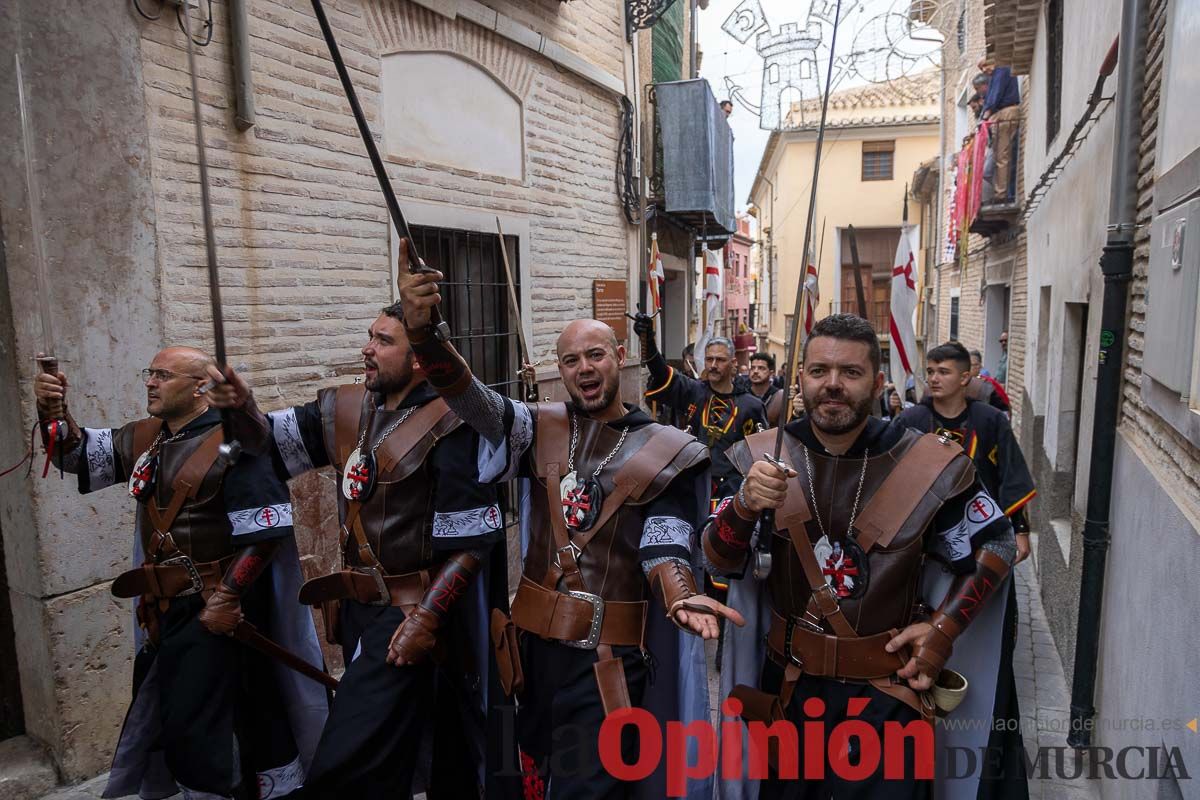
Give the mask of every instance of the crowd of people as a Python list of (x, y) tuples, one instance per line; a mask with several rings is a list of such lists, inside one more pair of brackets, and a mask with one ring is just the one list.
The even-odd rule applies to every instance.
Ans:
[[(114, 428), (81, 426), (70, 412), (75, 387), (62, 371), (39, 375), (34, 389), (41, 418), (63, 421), (52, 455), (84, 493), (125, 485), (136, 509), (136, 566), (114, 578), (113, 595), (135, 599), (139, 626), (132, 698), (105, 796), (256, 798), (526, 797), (579, 798), (664, 797), (673, 782), (670, 757), (632, 781), (612, 765), (642, 764), (648, 735), (634, 725), (605, 738), (606, 721), (627, 710), (645, 710), (659, 723), (711, 724), (704, 640), (718, 639), (722, 713), (749, 723), (791, 723), (797, 733), (772, 751), (768, 775), (699, 775), (686, 784), (688, 797), (930, 797), (1025, 797), (1019, 727), (986, 724), (938, 737), (938, 746), (986, 747), (1002, 757), (998, 771), (960, 776), (926, 771), (940, 757), (905, 747), (901, 767), (865, 764), (861, 743), (844, 752), (814, 739), (851, 720), (883, 734), (886, 723), (926, 725), (954, 712), (984, 720), (1019, 720), (1011, 659), (1015, 613), (1010, 569), (1029, 554), (1025, 507), (1035, 492), (1004, 410), (1003, 378), (982, 378), (977, 355), (952, 342), (928, 351), (924, 397), (884, 383), (879, 338), (866, 320), (839, 313), (818, 322), (804, 343), (797, 386), (789, 392), (770, 353), (753, 353), (741, 371), (732, 341), (712, 337), (696, 360), (665, 361), (649, 316), (635, 319), (651, 413), (620, 400), (626, 350), (606, 324), (582, 318), (564, 327), (555, 348), (567, 402), (523, 403), (504, 396), (477, 380), (434, 318), (441, 306), (440, 272), (411, 272), (401, 243), (400, 301), (385, 307), (366, 332), (360, 379), (264, 414), (244, 378), (193, 347), (167, 347), (144, 370), (148, 416)], [(341, 568), (302, 579), (287, 480), (329, 466), (337, 475), (337, 525)], [(309, 607), (320, 608), (326, 641), (340, 647), (347, 667), (332, 692)], [(520, 540), (519, 583), (509, 587), (506, 534), (514, 521)]]

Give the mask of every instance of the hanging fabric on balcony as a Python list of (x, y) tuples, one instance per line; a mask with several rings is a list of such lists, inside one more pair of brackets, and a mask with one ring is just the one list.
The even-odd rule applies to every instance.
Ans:
[(734, 208), (733, 135), (706, 79), (655, 84), (656, 105), (661, 131), (663, 187), (665, 211), (704, 237), (727, 237), (736, 231)]

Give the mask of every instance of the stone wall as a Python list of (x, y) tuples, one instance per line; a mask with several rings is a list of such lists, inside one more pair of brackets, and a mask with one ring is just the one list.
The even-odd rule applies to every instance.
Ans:
[[(464, 17), (452, 18), (407, 0), (326, 0), (327, 11), (400, 200), (418, 223), (493, 232), (497, 214), (521, 240), (521, 267), (534, 359), (549, 357), (565, 320), (590, 315), (592, 279), (630, 279), (634, 233), (621, 216), (614, 185), (620, 106), (611, 86), (624, 84), (626, 53), (622, 5), (601, 0), (502, 0), (490, 4), (509, 21), (558, 46), (569, 69)], [(156, 22), (142, 20), (127, 3), (103, 3), (81, 16), (74, 2), (15, 0), (0, 9), (0, 49), (8, 55), (21, 40), (34, 101), (35, 144), (42, 150), (41, 179), (61, 355), (72, 384), (71, 409), (85, 425), (112, 425), (143, 415), (144, 391), (134, 377), (163, 342), (212, 345), (195, 141), (184, 35), (170, 9)], [(245, 133), (235, 129), (227, 5), (214, 2), (214, 40), (197, 57), (230, 361), (242, 364), (266, 409), (306, 400), (357, 372), (365, 328), (393, 295), (393, 247), (385, 206), (309, 5), (305, 0), (249, 0), (247, 4), (257, 123)], [(11, 476), (0, 481), (0, 510), (28, 733), (49, 747), (63, 778), (73, 781), (106, 768), (129, 694), (130, 614), (108, 595), (108, 581), (129, 564), (132, 522), (128, 499), (117, 489), (80, 499), (71, 479), (23, 482)], [(386, 153), (380, 56), (399, 52), (450, 54), (477, 67), (521, 105), (521, 178), (505, 178)], [(7, 257), (0, 267), (4, 323), (0, 334), (0, 464), (19, 459), (35, 415), (29, 389), (39, 332), (22, 158), (13, 147), (0, 154), (0, 207)], [(332, 566), (332, 482), (327, 475), (311, 475), (292, 484), (302, 547), (317, 556), (310, 569)], [(0, 139), (21, 142), (11, 70), (0, 69)], [(438, 108), (412, 109), (413, 124), (430, 123), (433, 136), (453, 132)], [(630, 369), (626, 396), (637, 398), (637, 369)]]

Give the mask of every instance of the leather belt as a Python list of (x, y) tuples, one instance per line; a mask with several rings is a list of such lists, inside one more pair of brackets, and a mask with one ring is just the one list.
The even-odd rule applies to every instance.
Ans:
[(302, 586), (299, 593), (300, 602), (307, 605), (316, 605), (337, 600), (348, 599), (369, 605), (412, 607), (419, 604), (430, 584), (429, 572), (425, 570), (398, 575), (386, 575), (374, 567), (359, 567), (340, 571), (308, 580)]
[(195, 562), (187, 556), (179, 555), (154, 564), (149, 564), (124, 572), (114, 580), (111, 589), (112, 595), (119, 598), (128, 598), (148, 596), (164, 599), (187, 596), (214, 589), (233, 560), (232, 556), (213, 562)]
[(546, 639), (557, 640), (563, 644), (581, 649), (595, 649), (598, 645), (623, 646), (641, 646), (647, 610), (647, 602), (627, 602), (607, 601), (598, 595), (579, 591), (567, 593), (547, 589), (523, 576), (511, 607), (512, 622), (518, 627)]
[(772, 611), (772, 621), (767, 638), (768, 652), (780, 666), (795, 665), (808, 675), (843, 679), (868, 680), (890, 677), (907, 663), (907, 650), (897, 653), (886, 652), (885, 645), (897, 634), (897, 630), (863, 637), (840, 637), (817, 632), (801, 620), (785, 618)]

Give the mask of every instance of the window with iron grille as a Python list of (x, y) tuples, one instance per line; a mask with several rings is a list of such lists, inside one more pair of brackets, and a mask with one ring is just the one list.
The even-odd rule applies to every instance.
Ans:
[(893, 180), (893, 174), (895, 141), (890, 141), (862, 142), (862, 181)]
[(951, 296), (950, 302), (949, 341), (958, 341), (959, 337), (960, 301), (960, 296)]
[(1047, 149), (1058, 132), (1061, 122), (1061, 105), (1063, 61), (1063, 4), (1062, 0), (1050, 0), (1046, 6), (1047, 46)]
[[(440, 284), (443, 310), (452, 332), (451, 340), (478, 379), (507, 396), (521, 400), (521, 387), (518, 375), (519, 342), (517, 328), (520, 322), (511, 312), (499, 238), (496, 234), (413, 225), (411, 229), (417, 250), (429, 265), (438, 269), (445, 277)], [(513, 482), (499, 487), (501, 507), (505, 509), (505, 523), (510, 565), (509, 584), (513, 585), (519, 574), (511, 572), (520, 565), (518, 518), (516, 506), (519, 495)], [(517, 237), (506, 236), (504, 241), (512, 271), (515, 296), (520, 299), (520, 276)]]
[(959, 15), (957, 23), (957, 46), (960, 53), (965, 50), (966, 44), (966, 15), (967, 11), (965, 5)]
[[(452, 342), (467, 362), (475, 376), (501, 393), (516, 398), (520, 395), (517, 368), (519, 345), (516, 321), (510, 312), (505, 273), (497, 235), (468, 231), (412, 225), (411, 230), (418, 250), (427, 263), (441, 271), (445, 277), (441, 283), (442, 305), (452, 330)], [(517, 237), (505, 237), (517, 297), (520, 297)]]

